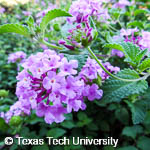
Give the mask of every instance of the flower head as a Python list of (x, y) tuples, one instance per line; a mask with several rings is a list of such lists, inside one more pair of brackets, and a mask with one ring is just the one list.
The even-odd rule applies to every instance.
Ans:
[(83, 1), (78, 0), (76, 1), (74, 1), (71, 6), (69, 10), (69, 13), (72, 14), (73, 17), (69, 18), (68, 19), (69, 22), (78, 22), (76, 23), (86, 22), (89, 16), (92, 16), (96, 18), (96, 20), (97, 20), (101, 22), (106, 22), (110, 17), (107, 11), (107, 9), (103, 8), (103, 4), (104, 2), (108, 2), (108, 0), (107, 1), (93, 0), (81, 0)]
[(8, 63), (15, 63), (15, 62), (24, 60), (26, 58), (26, 54), (22, 51), (17, 51), (17, 52), (9, 54), (8, 59)]
[[(29, 115), (31, 112), (31, 110), (35, 110), (38, 117), (44, 117), (45, 122), (49, 124), (54, 122), (59, 123), (65, 119), (64, 114), (71, 113), (69, 112), (83, 110), (87, 107), (86, 106), (85, 99), (92, 101), (95, 99), (101, 99), (103, 92), (96, 83), (93, 84), (93, 80), (97, 79), (98, 75), (104, 80), (109, 77), (100, 67), (95, 60), (88, 58), (87, 62), (83, 67), (81, 71), (77, 74), (77, 70), (78, 64), (77, 60), (72, 60), (68, 61), (63, 55), (58, 54), (54, 51), (48, 50), (43, 51), (45, 52), (38, 52), (37, 54), (33, 55), (26, 59), (22, 65), (25, 68), (20, 72), (18, 73), (17, 80), (18, 80), (17, 85), (16, 93), (18, 100), (10, 109), (6, 114), (1, 114), (8, 123), (12, 116)], [(116, 73), (120, 69), (112, 66), (108, 63), (104, 63), (105, 68), (112, 72)]]

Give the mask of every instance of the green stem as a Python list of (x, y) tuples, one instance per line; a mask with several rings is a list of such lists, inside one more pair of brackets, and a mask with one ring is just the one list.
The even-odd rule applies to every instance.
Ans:
[(117, 30), (113, 27), (110, 25), (108, 25), (109, 28), (114, 31), (117, 32), (119, 30)]
[(60, 50), (62, 50), (64, 49), (60, 47), (49, 43), (47, 42), (43, 39), (44, 40), (41, 40), (42, 43), (49, 47)]
[(87, 48), (92, 57), (94, 58), (99, 65), (107, 74), (116, 79), (119, 80), (127, 82), (134, 82), (142, 80), (147, 79), (148, 76), (150, 76), (150, 73), (149, 73), (142, 77), (137, 79), (124, 79), (116, 76), (108, 71), (102, 64), (98, 59), (89, 46), (88, 48)]

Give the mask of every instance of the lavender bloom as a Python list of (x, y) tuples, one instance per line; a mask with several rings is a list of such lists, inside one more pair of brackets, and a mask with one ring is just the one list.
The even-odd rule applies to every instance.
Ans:
[(69, 22), (76, 22), (78, 23), (85, 22), (87, 21), (89, 16), (94, 16), (98, 21), (102, 22), (106, 22), (110, 17), (106, 9), (103, 8), (103, 2), (109, 2), (107, 1), (91, 0), (81, 0), (83, 1), (78, 0), (73, 2), (70, 8), (69, 13), (72, 14), (73, 17), (69, 18), (68, 19)]
[(92, 86), (88, 85), (86, 86), (84, 90), (83, 95), (88, 97), (89, 100), (92, 101), (95, 99), (100, 99), (102, 97), (103, 93), (103, 91), (102, 90), (98, 90), (98, 85), (94, 84), (90, 85)]
[(64, 76), (69, 75), (74, 75), (78, 72), (74, 69), (78, 67), (78, 64), (76, 60), (71, 60), (69, 63), (68, 60), (65, 58), (62, 59), (62, 64), (60, 68), (61, 72), (59, 73)]
[(124, 57), (123, 51), (122, 53), (121, 51), (114, 49), (112, 49), (111, 55), (113, 56), (117, 56), (121, 58)]
[[(88, 58), (87, 62), (86, 63), (83, 67), (79, 75), (82, 79), (84, 79), (85, 82), (88, 82), (88, 78), (91, 82), (93, 79), (97, 79), (98, 74), (102, 79), (103, 80), (107, 80), (105, 79), (109, 78), (109, 75), (104, 71), (103, 70), (96, 62), (95, 60)], [(121, 70), (120, 69), (119, 67), (113, 67), (110, 63), (106, 62), (107, 63), (103, 63), (104, 67), (109, 71), (112, 73), (116, 73)]]
[[(97, 79), (97, 74), (104, 80), (109, 77), (93, 59), (88, 58), (87, 63), (83, 67), (83, 68), (79, 74), (77, 74), (78, 61), (74, 60), (69, 61), (62, 55), (58, 55), (55, 51), (47, 50), (43, 51), (45, 52), (39, 52), (35, 55), (31, 55), (22, 65), (25, 69), (18, 73), (17, 79), (18, 81), (17, 85), (16, 94), (19, 100), (13, 105), (7, 113), (1, 115), (8, 123), (12, 116), (25, 115), (29, 115), (31, 112), (31, 110), (35, 110), (38, 117), (44, 117), (45, 122), (49, 124), (54, 122), (59, 123), (65, 119), (64, 114), (69, 113), (73, 111), (85, 110), (86, 106), (85, 99), (92, 101), (95, 99), (101, 99), (104, 91), (100, 90), (97, 84), (92, 84), (94, 79)], [(118, 72), (120, 68), (111, 66), (109, 63), (104, 63), (105, 68), (114, 73)]]
[(30, 16), (32, 13), (33, 12), (27, 11), (22, 11), (22, 13), (26, 16)]
[(61, 106), (62, 105), (56, 107), (54, 106), (50, 106), (46, 104), (45, 105), (42, 101), (42, 103), (39, 103), (37, 109), (36, 114), (38, 115), (36, 116), (43, 117), (44, 115), (45, 122), (49, 124), (53, 123), (54, 122), (58, 123), (62, 122), (65, 118), (63, 114), (67, 112), (66, 111), (65, 108)]
[(4, 112), (0, 112), (0, 118), (4, 118), (5, 117), (5, 113)]
[(5, 8), (0, 8), (0, 14), (3, 14), (5, 12)]
[(150, 52), (150, 32), (146, 31), (142, 31), (142, 36), (139, 42), (139, 43), (142, 47), (143, 49), (148, 48)]
[(48, 73), (47, 71), (47, 77), (44, 78), (43, 83), (43, 87), (48, 90), (50, 89), (54, 91), (55, 91), (59, 90), (60, 86), (60, 82), (59, 84), (61, 77), (55, 74), (57, 73), (53, 71), (49, 71)]
[(9, 111), (3, 115), (3, 117), (5, 120), (7, 124), (11, 118), (11, 117), (16, 116), (25, 115), (29, 115), (30, 113), (30, 108), (28, 107), (30, 107), (27, 102), (25, 106), (25, 103), (24, 105), (20, 102), (22, 101), (17, 101), (16, 103), (11, 106)]
[(127, 0), (119, 0), (119, 2), (115, 3), (114, 6), (115, 8), (119, 8), (123, 9), (127, 6), (130, 6), (131, 4), (132, 3)]
[(41, 5), (44, 6), (44, 10), (43, 10), (36, 14), (36, 18), (37, 20), (36, 21), (38, 25), (41, 21), (41, 18), (43, 18), (47, 12), (53, 9), (57, 8), (57, 6), (52, 4), (53, 3), (49, 3), (48, 7), (49, 8), (45, 9), (45, 4), (43, 1)]
[(24, 52), (20, 51), (17, 52), (9, 54), (8, 59), (8, 63), (15, 63), (15, 62), (24, 60), (26, 58), (26, 54)]
[(123, 36), (128, 36), (134, 34), (134, 33), (140, 31), (136, 28), (132, 29), (121, 29), (120, 31), (120, 35)]

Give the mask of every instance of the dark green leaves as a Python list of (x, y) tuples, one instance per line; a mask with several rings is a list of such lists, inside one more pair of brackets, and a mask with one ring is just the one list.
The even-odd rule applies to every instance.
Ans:
[(144, 14), (149, 13), (150, 13), (147, 9), (138, 9), (134, 11), (134, 16), (136, 16), (140, 14), (143, 14), (144, 12)]
[(27, 27), (23, 25), (17, 24), (7, 24), (0, 26), (0, 34), (7, 33), (16, 33), (22, 35), (26, 37), (30, 37), (30, 33)]
[(131, 65), (135, 67), (141, 58), (141, 57), (138, 56), (141, 54), (141, 50), (138, 48), (140, 47), (138, 47), (132, 43), (129, 42), (125, 43), (127, 42), (122, 42), (121, 44), (124, 50), (123, 51), (126, 57), (125, 61), (130, 63)]
[(139, 21), (135, 21), (127, 23), (127, 27), (132, 27), (130, 26), (137, 27), (143, 29), (144, 27), (143, 23)]
[(8, 130), (9, 127), (5, 122), (3, 118), (0, 118), (0, 131), (4, 131)]
[(110, 48), (112, 49), (116, 49), (122, 51), (125, 55), (125, 60), (123, 61), (127, 62), (134, 67), (138, 67), (137, 66), (141, 61), (146, 54), (147, 53), (147, 49), (143, 50), (139, 50), (141, 49), (132, 43), (128, 42), (122, 42), (120, 43), (117, 44), (117, 43), (106, 44), (104, 47)]
[(118, 150), (138, 150), (136, 147), (132, 146), (126, 146), (124, 147), (116, 149)]
[(27, 21), (26, 21), (30, 29), (33, 29), (34, 27), (34, 18), (31, 16), (30, 16)]
[(126, 102), (130, 108), (130, 109), (132, 113), (132, 120), (134, 124), (138, 124), (144, 121), (146, 114), (147, 109), (146, 108), (146, 103), (143, 101), (141, 100), (134, 103), (129, 102), (131, 101), (126, 101)]
[(142, 63), (138, 65), (138, 68), (141, 72), (149, 68), (150, 68), (150, 58), (146, 58), (148, 59), (145, 59)]
[(47, 134), (48, 137), (51, 137), (58, 138), (62, 136), (66, 133), (66, 130), (65, 130), (61, 128), (54, 128), (50, 130), (49, 130)]
[(150, 146), (150, 138), (149, 138), (145, 136), (142, 136), (138, 139), (137, 144), (138, 148), (140, 148), (142, 150), (149, 150)]
[[(148, 87), (148, 86), (147, 82), (143, 80), (135, 82), (126, 82), (119, 80), (114, 79), (110, 77), (108, 80), (106, 80), (103, 86), (104, 95), (103, 100), (105, 103), (116, 102), (120, 102), (121, 99), (133, 94), (138, 94), (145, 91)], [(129, 69), (125, 69), (121, 71), (116, 75), (119, 77), (126, 79), (138, 79), (139, 77), (138, 73), (136, 71)]]
[(40, 22), (40, 27), (43, 32), (46, 28), (49, 22), (54, 19), (58, 17), (71, 17), (71, 15), (67, 12), (60, 9), (56, 9), (49, 11), (43, 18), (41, 24)]
[(133, 126), (127, 126), (123, 129), (122, 134), (126, 136), (130, 137), (134, 139), (136, 138), (137, 134), (141, 134), (143, 132), (143, 128), (139, 125), (135, 125)]
[(105, 44), (104, 47), (105, 47), (113, 49), (118, 49), (116, 50), (124, 51), (123, 47), (119, 44), (115, 43), (111, 43), (109, 44)]

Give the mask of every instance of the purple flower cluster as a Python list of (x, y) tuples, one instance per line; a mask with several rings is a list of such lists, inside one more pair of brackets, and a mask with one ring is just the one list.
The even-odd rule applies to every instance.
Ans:
[[(104, 81), (108, 76), (98, 65), (95, 60), (88, 58), (86, 63), (78, 74), (77, 73), (78, 62), (76, 60), (72, 60), (68, 61), (62, 54), (58, 54), (54, 51), (48, 50), (43, 51), (45, 52), (39, 52), (35, 55), (31, 55), (22, 65), (24, 68), (17, 76), (18, 83), (17, 84), (16, 94), (19, 100), (15, 103), (5, 115), (3, 113), (3, 117), (8, 123), (12, 116), (25, 115), (29, 115), (32, 109), (36, 111), (36, 115), (39, 117), (44, 117), (45, 122), (49, 124), (54, 122), (58, 123), (63, 121), (65, 119), (64, 115), (73, 111), (78, 111), (79, 109), (83, 110), (86, 108), (85, 99), (92, 101), (95, 99), (99, 99), (103, 96), (103, 91), (99, 89), (99, 86), (92, 81), (97, 78), (98, 74)], [(110, 63), (104, 63), (105, 68), (114, 73), (118, 72), (120, 68), (111, 66)]]
[(29, 16), (33, 14), (32, 13), (31, 11), (22, 11), (22, 12), (25, 16)]
[[(95, 79), (97, 79), (99, 74), (99, 76), (100, 76), (103, 81), (109, 78), (109, 76), (97, 63), (94, 59), (88, 58), (86, 63), (83, 67), (80, 73), (79, 74), (80, 77), (86, 82), (90, 81), (91, 82)], [(105, 62), (104, 64), (103, 62), (103, 65), (109, 72), (114, 73), (118, 73), (116, 72), (120, 71), (120, 69), (121, 68), (112, 66), (109, 62)]]
[(76, 23), (84, 22), (89, 16), (93, 16), (95, 17), (97, 21), (103, 22), (107, 22), (105, 21), (111, 17), (109, 15), (107, 9), (104, 8), (103, 5), (104, 2), (109, 2), (109, 0), (84, 0), (80, 1), (82, 0), (76, 0), (78, 1), (74, 1), (71, 6), (69, 10), (69, 13), (72, 14), (73, 17), (69, 18), (68, 19), (69, 22), (78, 22)]
[(5, 8), (1, 7), (0, 8), (0, 14), (2, 14), (6, 11)]
[[(134, 34), (139, 31), (136, 27), (135, 29), (121, 29), (120, 32), (120, 36), (114, 36), (113, 38), (115, 42), (117, 42), (121, 39), (126, 42), (131, 42), (135, 44), (140, 47), (141, 50), (146, 49), (148, 49), (150, 52), (150, 32), (146, 31), (142, 31), (141, 34), (142, 35), (135, 36)], [(114, 49), (113, 48), (112, 53), (113, 57), (115, 55), (119, 57), (123, 57), (125, 55), (122, 52)]]
[(26, 58), (26, 54), (22, 51), (17, 51), (17, 52), (9, 54), (8, 59), (8, 63), (13, 63), (22, 61)]
[(27, 115), (31, 114), (30, 113), (29, 109), (28, 111), (28, 105), (30, 104), (23, 102), (25, 101), (18, 101), (16, 102), (11, 106), (9, 111), (5, 113), (3, 112), (0, 113), (0, 117), (4, 118), (6, 122), (6, 123), (10, 123), (9, 122), (11, 118), (11, 117), (16, 116), (22, 116), (26, 114)]
[(130, 6), (131, 4), (132, 3), (127, 0), (119, 0), (118, 2), (114, 4), (115, 9), (116, 8), (119, 8), (124, 9), (126, 6)]

